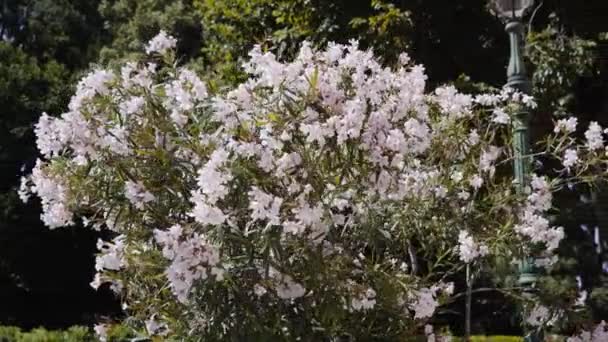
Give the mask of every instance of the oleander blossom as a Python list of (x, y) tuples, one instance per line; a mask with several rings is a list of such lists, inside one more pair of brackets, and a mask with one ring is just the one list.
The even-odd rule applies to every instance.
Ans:
[(296, 281), (290, 276), (282, 273), (275, 269), (271, 267), (269, 273), (270, 277), (276, 282), (275, 288), (277, 296), (282, 299), (295, 299), (301, 297), (306, 293), (306, 289), (302, 285)]
[[(45, 225), (52, 229), (73, 224), (73, 213), (68, 202), (69, 193), (65, 186), (62, 182), (60, 177), (51, 175), (43, 170), (43, 162), (38, 159), (29, 180), (32, 184), (29, 188), (29, 192), (35, 194), (41, 199), (42, 211), (41, 218)], [(25, 195), (25, 184), (20, 191)]]
[(480, 257), (487, 255), (489, 251), (488, 247), (484, 244), (479, 244), (475, 242), (468, 232), (463, 230), (464, 231), (460, 231), (458, 239), (459, 247), (459, 252), (460, 258), (464, 263), (469, 263)]
[(191, 288), (195, 281), (211, 278), (220, 281), (223, 277), (224, 271), (221, 267), (220, 263), (219, 254), (217, 247), (211, 244), (202, 236), (195, 233), (190, 236), (185, 236), (181, 226), (175, 225), (166, 231), (160, 230), (154, 230), (155, 241), (163, 247), (162, 252), (164, 257), (172, 261), (166, 272), (173, 291), (180, 302), (187, 303)]
[(356, 295), (351, 299), (351, 308), (355, 311), (366, 310), (370, 309), (374, 307), (376, 303), (376, 293), (373, 288), (369, 288), (363, 291), (362, 291)]
[(514, 227), (515, 231), (523, 237), (529, 238), (534, 243), (540, 243), (544, 244), (548, 253), (550, 253), (558, 247), (560, 242), (564, 237), (564, 227), (552, 226), (549, 221), (544, 215), (552, 206), (552, 195), (551, 186), (545, 177), (540, 177), (533, 174), (526, 204), (523, 207), (520, 212), (520, 223)]
[[(248, 79), (234, 88), (209, 92), (205, 78), (177, 63), (174, 52), (176, 40), (163, 31), (146, 45), (147, 56), (117, 68), (95, 68), (79, 82), (66, 112), (57, 116), (42, 114), (34, 132), (41, 157), (30, 175), (24, 178), (18, 193), (24, 201), (33, 194), (42, 200), (42, 219), (51, 229), (72, 224), (79, 216), (87, 228), (111, 230), (114, 239), (100, 242), (93, 288), (108, 282), (130, 308), (128, 324), (138, 330), (179, 340), (193, 335), (206, 340), (237, 340), (244, 335), (257, 336), (259, 326), (278, 326), (268, 334), (283, 340), (307, 339), (300, 322), (303, 316), (320, 337), (328, 331), (342, 331), (353, 336), (370, 336), (369, 326), (360, 321), (375, 321), (374, 331), (390, 331), (403, 340), (428, 324), (453, 293), (453, 285), (437, 282), (466, 264), (493, 263), (492, 253), (510, 253), (515, 257), (530, 252), (547, 266), (556, 261), (555, 251), (565, 232), (550, 221), (553, 193), (567, 184), (565, 176), (599, 177), (588, 172), (606, 161), (604, 154), (590, 153), (603, 147), (602, 127), (591, 123), (582, 143), (575, 142), (576, 119), (561, 120), (539, 153), (554, 156), (570, 171), (551, 176), (533, 174), (520, 192), (509, 173), (514, 152), (510, 143), (510, 119), (521, 106), (535, 107), (534, 99), (508, 88), (481, 94), (464, 94), (452, 85), (429, 90), (424, 67), (413, 63), (405, 53), (393, 67), (383, 66), (371, 50), (362, 50), (355, 40), (344, 45), (329, 42), (323, 51), (304, 43), (294, 59), (286, 62), (256, 45), (243, 66)], [(426, 334), (440, 340), (430, 329)], [(426, 267), (438, 262), (442, 267)]]
[(584, 134), (586, 139), (586, 144), (587, 148), (591, 150), (595, 150), (600, 149), (604, 147), (603, 131), (601, 126), (596, 122), (592, 122), (591, 121), (587, 130)]
[(169, 35), (163, 30), (161, 30), (158, 35), (157, 35), (149, 41), (145, 48), (146, 53), (149, 54), (156, 53), (163, 54), (167, 51), (176, 47), (177, 41), (173, 36)]
[(152, 315), (150, 318), (145, 321), (145, 325), (147, 333), (152, 336), (156, 335), (159, 336), (164, 336), (168, 334), (169, 332), (168, 328), (166, 324), (156, 319), (156, 315)]
[(145, 189), (141, 182), (126, 181), (125, 184), (125, 195), (128, 200), (138, 209), (142, 210), (147, 203), (151, 202), (155, 199), (154, 195)]
[(538, 327), (548, 322), (550, 317), (550, 313), (549, 309), (545, 306), (540, 304), (536, 304), (530, 312), (526, 319), (526, 323), (534, 327)]
[(125, 240), (124, 242), (125, 236), (123, 235), (119, 235), (112, 240), (112, 242), (104, 242), (103, 240), (99, 239), (97, 243), (97, 247), (100, 253), (96, 258), (95, 268), (97, 271), (106, 270), (111, 270), (116, 271), (120, 269), (125, 266), (124, 254)]
[(414, 312), (414, 319), (423, 319), (432, 317), (435, 311), (440, 304), (438, 298), (441, 292), (448, 295), (451, 295), (453, 290), (453, 283), (441, 283), (428, 287), (423, 287), (409, 294), (410, 301), (407, 307)]
[(578, 162), (578, 154), (576, 150), (574, 149), (567, 149), (564, 153), (563, 160), (562, 164), (569, 170), (572, 167)]
[(110, 289), (119, 294), (122, 289), (122, 281), (120, 280), (105, 276), (104, 271), (118, 271), (128, 265), (125, 256), (125, 235), (117, 235), (111, 242), (98, 239), (97, 246), (99, 253), (96, 257), (95, 262), (95, 267), (96, 273), (93, 280), (90, 284), (96, 291), (103, 283), (110, 283)]
[(493, 113), (493, 117), (492, 121), (499, 124), (509, 124), (511, 120), (509, 116), (504, 109), (500, 108), (496, 108)]
[(554, 133), (564, 132), (568, 134), (570, 133), (574, 133), (576, 130), (578, 122), (578, 119), (575, 117), (571, 117), (567, 119), (561, 119), (556, 122), (554, 129)]

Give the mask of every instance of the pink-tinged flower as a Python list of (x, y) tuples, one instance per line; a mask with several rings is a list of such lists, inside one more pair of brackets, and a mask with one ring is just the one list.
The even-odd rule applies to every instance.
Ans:
[(571, 117), (567, 119), (559, 119), (555, 125), (554, 130), (555, 133), (563, 132), (566, 133), (574, 133), (576, 130), (578, 119), (575, 117)]
[(173, 36), (169, 35), (162, 29), (156, 36), (149, 41), (145, 48), (146, 53), (149, 54), (155, 53), (164, 54), (167, 50), (174, 49), (177, 43), (177, 41)]
[(586, 139), (586, 143), (587, 147), (591, 150), (596, 150), (604, 147), (603, 131), (601, 126), (596, 122), (591, 122), (587, 130), (584, 134)]

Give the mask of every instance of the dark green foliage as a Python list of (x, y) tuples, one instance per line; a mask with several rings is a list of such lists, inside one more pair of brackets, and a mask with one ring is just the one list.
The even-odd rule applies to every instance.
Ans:
[(18, 1), (2, 0), (0, 4), (0, 111), (0, 300), (0, 323), (17, 324), (27, 328), (43, 324), (49, 327), (63, 327), (70, 324), (96, 321), (95, 313), (110, 312), (112, 304), (106, 292), (96, 293), (87, 285), (92, 280), (96, 234), (76, 228), (50, 231), (39, 221), (40, 209), (35, 200), (25, 205), (17, 198), (16, 191), (20, 179), (33, 165), (37, 156), (32, 127), (43, 111), (58, 115), (66, 106), (75, 82), (95, 56), (101, 39), (101, 19), (97, 12), (97, 1), (47, 0), (30, 0)]
[(118, 59), (143, 53), (145, 43), (157, 34), (162, 29), (179, 38), (178, 54), (187, 60), (194, 59), (200, 55), (201, 44), (203, 43), (201, 35), (201, 17), (194, 9), (191, 0), (177, 0), (173, 1), (161, 0), (101, 0), (99, 6), (99, 13), (103, 19), (110, 35), (110, 41), (101, 50), (99, 59), (103, 62), (109, 62)]
[(345, 42), (351, 38), (356, 38), (350, 22), (356, 16), (369, 14), (370, 9), (368, 1), (357, 0), (353, 1), (291, 0), (231, 0), (227, 1), (213, 0), (194, 0), (195, 6), (201, 15), (203, 26), (203, 47), (202, 52), (209, 70), (219, 77), (231, 82), (239, 81), (242, 76), (240, 65), (249, 50), (256, 44), (260, 44), (265, 48), (271, 50), (281, 58), (292, 58), (297, 51), (301, 42), (307, 40), (320, 47), (330, 41)]
[(85, 67), (90, 60), (95, 57), (99, 42), (99, 34), (101, 27), (101, 19), (97, 12), (97, 1), (77, 0), (4, 0), (0, 2), (0, 36), (9, 41), (15, 46), (21, 47), (25, 53), (42, 61), (49, 61), (54, 60), (71, 69)]
[(596, 56), (595, 51), (597, 44), (594, 40), (589, 40), (574, 36), (566, 35), (558, 21), (554, 19), (551, 24), (541, 31), (529, 33), (527, 41), (528, 56), (533, 66), (533, 82), (535, 86), (535, 95), (540, 99), (539, 104), (541, 110), (551, 111), (555, 117), (566, 116), (570, 115), (573, 108), (573, 103), (575, 96), (572, 90), (578, 80), (584, 77), (592, 77), (599, 72), (594, 64)]

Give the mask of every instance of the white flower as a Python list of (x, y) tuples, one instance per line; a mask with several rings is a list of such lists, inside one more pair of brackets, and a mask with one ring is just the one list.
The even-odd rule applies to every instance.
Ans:
[(602, 128), (597, 122), (594, 121), (589, 124), (588, 130), (584, 134), (587, 141), (586, 144), (590, 150), (594, 150), (599, 149), (604, 147), (603, 133)]
[(540, 326), (548, 321), (550, 317), (550, 312), (548, 308), (538, 303), (531, 311), (526, 319), (526, 323), (530, 325), (535, 327)]
[(170, 113), (170, 117), (178, 127), (184, 126), (188, 121), (189, 117), (188, 113), (197, 108), (208, 95), (206, 86), (195, 73), (187, 69), (180, 69), (178, 79), (177, 79), (165, 85), (166, 100), (163, 103)]
[(525, 95), (527, 94), (522, 94), (522, 100), (521, 98), (522, 103), (532, 109), (533, 109), (537, 108), (537, 104), (533, 96)]
[(436, 293), (432, 289), (426, 288), (422, 288), (419, 290), (413, 292), (414, 299), (413, 303), (410, 304), (410, 308), (415, 311), (414, 319), (422, 319), (427, 318), (432, 316), (439, 305), (439, 302), (435, 298)]
[(97, 95), (107, 95), (109, 92), (109, 83), (114, 80), (115, 76), (111, 71), (100, 69), (96, 69), (87, 74), (78, 84), (76, 94), (71, 99), (69, 105), (69, 110), (75, 113), (80, 111), (83, 107), (87, 105), (92, 98)]
[(408, 148), (411, 152), (415, 154), (422, 153), (430, 147), (431, 143), (431, 131), (429, 127), (426, 123), (421, 122), (417, 119), (411, 118), (406, 121), (403, 128), (404, 132), (410, 137), (407, 141)]
[(32, 172), (31, 179), (33, 185), (30, 189), (32, 193), (36, 194), (41, 198), (42, 208), (41, 220), (51, 229), (59, 227), (73, 224), (73, 213), (67, 206), (68, 193), (65, 187), (60, 182), (58, 177), (48, 175), (43, 169), (42, 161), (38, 160)]
[[(481, 154), (479, 163), (479, 167), (481, 171), (488, 172), (493, 175), (495, 168), (493, 165), (496, 160), (500, 155), (502, 149), (496, 146), (491, 145), (485, 150)], [(479, 187), (473, 186), (477, 189)]]
[(48, 158), (58, 154), (65, 146), (65, 142), (60, 136), (59, 127), (57, 119), (49, 116), (43, 112), (38, 122), (36, 124), (34, 130), (36, 137), (36, 143), (38, 149), (42, 155)]
[(145, 326), (147, 331), (149, 335), (157, 335), (162, 336), (166, 335), (169, 331), (167, 325), (156, 320), (156, 315), (152, 315), (149, 319), (145, 321)]
[(509, 116), (504, 109), (500, 108), (495, 108), (493, 112), (493, 117), (492, 121), (499, 124), (509, 124), (510, 122), (510, 118)]
[(463, 172), (459, 171), (455, 171), (451, 173), (450, 179), (456, 183), (460, 182), (463, 178)]
[(469, 178), (469, 184), (475, 189), (480, 189), (483, 184), (483, 178), (482, 178), (477, 174), (476, 174)]
[(293, 278), (288, 275), (282, 273), (270, 266), (269, 273), (270, 277), (276, 280), (275, 289), (278, 297), (282, 299), (293, 299), (301, 297), (305, 294), (306, 290), (302, 285), (294, 281)]
[(149, 54), (155, 53), (164, 54), (167, 50), (175, 48), (177, 41), (175, 38), (168, 34), (162, 29), (156, 36), (149, 41), (145, 48), (146, 53)]
[(283, 281), (278, 284), (275, 289), (279, 298), (284, 299), (293, 299), (301, 297), (305, 294), (305, 288), (301, 285), (299, 283), (293, 282), (293, 280), (287, 276), (283, 277)]
[(222, 281), (224, 271), (220, 266), (219, 249), (204, 238), (196, 233), (191, 235), (184, 234), (182, 227), (177, 224), (166, 231), (162, 230), (154, 230), (155, 241), (163, 247), (163, 256), (172, 261), (170, 267), (167, 269), (166, 274), (171, 286), (172, 291), (180, 302), (187, 303), (191, 288), (196, 280), (213, 278), (218, 281)]
[(198, 171), (197, 184), (200, 190), (200, 193), (205, 195), (205, 201), (209, 204), (215, 204), (219, 200), (223, 199), (228, 193), (228, 189), (227, 184), (232, 178), (230, 171), (221, 169), (228, 160), (229, 156), (228, 152), (222, 149), (218, 149), (213, 152), (205, 166)]
[(141, 182), (125, 181), (125, 197), (138, 209), (143, 210), (145, 204), (150, 202), (154, 200), (155, 196), (151, 193), (147, 191)]
[(528, 196), (526, 204), (521, 210), (519, 217), (520, 222), (513, 229), (520, 235), (530, 238), (531, 242), (546, 244), (547, 252), (551, 253), (558, 247), (560, 242), (564, 237), (564, 231), (563, 227), (559, 227), (551, 226), (548, 219), (543, 216), (545, 212), (551, 208), (552, 198), (551, 186), (548, 182), (545, 177), (539, 177), (533, 174), (530, 183), (532, 190)]
[(306, 228), (306, 226), (300, 222), (296, 222), (288, 220), (283, 222), (282, 227), (283, 225), (283, 232), (287, 234), (299, 235), (300, 234), (304, 232)]
[(109, 243), (98, 238), (97, 247), (100, 252), (96, 257), (95, 264), (96, 273), (94, 279), (90, 284), (94, 289), (98, 289), (102, 284), (107, 283), (111, 284), (110, 288), (116, 293), (120, 293), (122, 289), (122, 285), (119, 281), (103, 275), (103, 272), (107, 270), (112, 271), (118, 271), (127, 266), (124, 253), (125, 247), (125, 235), (118, 235)]
[(17, 192), (20, 199), (23, 203), (27, 203), (29, 199), (30, 195), (30, 188), (27, 183), (28, 183), (28, 178), (25, 177), (21, 177), (20, 182), (20, 186)]
[(112, 242), (106, 242), (98, 238), (97, 247), (100, 253), (96, 258), (95, 268), (97, 271), (108, 270), (118, 271), (127, 264), (124, 259), (124, 251), (125, 243), (124, 245), (125, 235), (119, 235), (112, 240)]
[(251, 216), (251, 220), (263, 220), (268, 219), (268, 223), (274, 225), (280, 224), (280, 209), (283, 199), (266, 193), (254, 186), (249, 192), (250, 203), (249, 207), (252, 211)]
[(467, 139), (467, 143), (472, 146), (474, 146), (478, 144), (480, 140), (480, 137), (476, 129), (473, 129), (469, 134)]
[(571, 117), (567, 119), (559, 119), (555, 125), (554, 130), (555, 133), (563, 132), (568, 133), (572, 133), (576, 131), (578, 120), (576, 117)]
[(267, 293), (267, 290), (262, 286), (258, 284), (255, 284), (254, 287), (254, 294), (259, 297), (260, 297)]
[(470, 197), (470, 193), (466, 191), (462, 190), (457, 195), (458, 198), (465, 201), (469, 199)]
[(124, 127), (114, 127), (106, 131), (107, 130), (102, 129), (98, 129), (98, 134), (103, 137), (98, 142), (99, 147), (106, 148), (118, 155), (124, 156), (129, 154), (131, 150), (128, 145), (127, 138), (128, 133)]
[(460, 117), (467, 114), (470, 110), (470, 106), (473, 100), (473, 99), (470, 95), (460, 94), (454, 86), (445, 86), (447, 87), (436, 88), (435, 92), (438, 104), (441, 106), (442, 110), (457, 117)]
[(221, 209), (213, 205), (208, 204), (199, 193), (194, 193), (191, 200), (195, 205), (191, 213), (197, 222), (204, 224), (215, 225), (219, 225), (225, 222), (226, 216)]
[(120, 113), (126, 118), (127, 117), (132, 114), (134, 114), (140, 111), (143, 107), (145, 103), (145, 99), (143, 97), (137, 96), (136, 97), (132, 97), (125, 101), (120, 103), (119, 108)]
[(562, 164), (568, 169), (569, 169), (577, 163), (579, 159), (578, 160), (578, 155), (576, 150), (574, 149), (567, 149), (564, 153)]
[(487, 246), (483, 244), (477, 244), (467, 231), (461, 230), (459, 234), (458, 240), (459, 246), (459, 255), (461, 260), (466, 263), (469, 263), (476, 259), (476, 258), (484, 256), (488, 254), (489, 250)]
[(296, 152), (286, 153), (280, 158), (276, 161), (277, 166), (276, 171), (278, 177), (285, 177), (287, 173), (291, 171), (296, 167), (301, 164), (302, 160), (301, 156)]
[(372, 288), (368, 288), (367, 290), (363, 292), (358, 294), (351, 299), (351, 308), (356, 311), (364, 310), (368, 310), (374, 307), (376, 303), (376, 292)]

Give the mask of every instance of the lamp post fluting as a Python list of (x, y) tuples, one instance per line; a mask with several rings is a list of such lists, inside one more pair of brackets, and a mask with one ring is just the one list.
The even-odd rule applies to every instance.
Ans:
[[(524, 27), (520, 19), (523, 15), (533, 4), (534, 0), (494, 0), (494, 7), (500, 16), (506, 19), (507, 23), (505, 28), (510, 40), (510, 57), (507, 72), (507, 86), (525, 94), (531, 94), (531, 84), (527, 75), (523, 56), (524, 38)], [(529, 179), (531, 164), (529, 153), (529, 113), (526, 107), (521, 106), (512, 118), (512, 141), (514, 152), (514, 159), (513, 168), (516, 191), (522, 195)], [(524, 288), (524, 293), (531, 294), (538, 279), (537, 269), (532, 258), (526, 257), (519, 262), (519, 285)], [(527, 333), (525, 337), (525, 342), (542, 342), (542, 330), (538, 329)]]
[[(529, 155), (529, 113), (526, 108), (522, 106), (517, 111), (512, 119), (512, 141), (514, 152), (514, 159), (513, 168), (516, 191), (520, 194), (524, 192), (524, 188), (528, 184), (531, 162)], [(514, 89), (526, 94), (530, 94), (531, 90), (531, 84), (526, 74), (522, 51), (523, 47), (523, 24), (518, 20), (514, 19), (506, 24), (506, 30), (510, 37), (510, 59), (507, 71), (507, 82), (506, 86)], [(524, 290), (528, 294), (532, 293), (538, 278), (537, 270), (535, 266), (533, 258), (523, 258), (519, 264), (519, 276), (518, 283)], [(525, 342), (540, 342), (542, 339), (542, 331), (533, 331), (525, 336)]]

